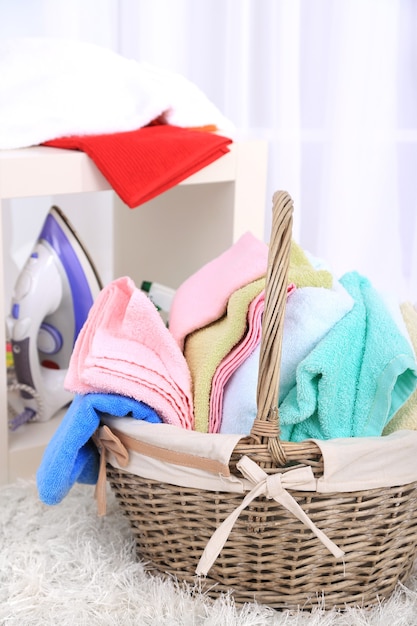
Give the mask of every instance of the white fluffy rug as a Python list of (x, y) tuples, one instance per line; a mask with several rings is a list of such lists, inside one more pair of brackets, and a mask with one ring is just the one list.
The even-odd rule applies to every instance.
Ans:
[(417, 571), (406, 586), (399, 586), (393, 597), (382, 606), (369, 611), (349, 609), (346, 613), (317, 611), (302, 613), (278, 612), (253, 604), (237, 608), (228, 595), (214, 601), (173, 581), (164, 582), (145, 573), (142, 564), (136, 561), (128, 524), (121, 514), (110, 493), (107, 517), (97, 518), (92, 487), (76, 486), (59, 506), (49, 507), (39, 502), (34, 482), (25, 481), (0, 488), (0, 624), (6, 626), (93, 626), (97, 625), (216, 626), (251, 626), (274, 625), (297, 626), (386, 626), (417, 626)]

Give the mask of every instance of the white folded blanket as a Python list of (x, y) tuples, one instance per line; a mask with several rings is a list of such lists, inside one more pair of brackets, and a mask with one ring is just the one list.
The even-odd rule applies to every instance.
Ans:
[(235, 127), (217, 108), (196, 85), (180, 75), (146, 63), (128, 59), (108, 49), (89, 43), (66, 39), (50, 38), (23, 38), (5, 38), (0, 41), (0, 149), (22, 148), (40, 144), (48, 140), (70, 135), (104, 134), (136, 130), (162, 116), (166, 123), (183, 127), (215, 126), (224, 134), (232, 135)]

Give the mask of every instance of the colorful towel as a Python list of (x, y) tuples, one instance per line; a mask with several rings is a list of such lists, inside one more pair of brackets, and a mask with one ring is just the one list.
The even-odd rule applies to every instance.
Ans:
[(129, 417), (153, 423), (160, 423), (161, 419), (154, 410), (145, 404), (129, 398), (112, 394), (93, 394), (76, 395), (69, 407), (63, 419), (46, 447), (36, 475), (37, 487), (40, 499), (46, 504), (51, 505), (58, 504), (68, 493), (73, 485), (77, 482), (88, 484), (96, 484), (98, 475), (99, 455), (96, 447), (90, 439), (100, 424), (100, 419), (103, 414), (109, 414), (118, 418)]
[[(283, 400), (296, 383), (296, 371), (298, 365), (339, 321), (352, 309), (354, 303), (353, 299), (339, 282), (335, 281), (332, 289), (317, 287), (303, 287), (295, 290), (287, 301), (284, 321), (279, 386), (279, 402)], [(259, 346), (256, 351), (237, 369), (225, 386), (222, 411), (221, 433), (232, 433), (249, 434), (257, 412), (256, 401), (259, 355)]]
[(329, 270), (321, 268), (315, 268), (306, 252), (293, 240), (291, 243), (288, 280), (293, 283), (299, 288), (308, 286), (317, 287), (331, 288), (333, 284), (333, 275)]
[(65, 381), (65, 388), (75, 393), (114, 393), (127, 396), (146, 403), (159, 413), (163, 421), (188, 429), (193, 429), (193, 408), (190, 372), (184, 356), (169, 331), (164, 324), (156, 308), (144, 292), (136, 288), (134, 283), (129, 277), (122, 277), (109, 284), (100, 292), (76, 341)]
[(354, 300), (339, 281), (335, 281), (331, 289), (320, 287), (302, 287), (296, 290), (287, 304), (284, 321), (279, 390), (280, 403), (283, 400), (296, 383), (296, 373), (297, 367), (319, 343), (334, 326), (353, 308)]
[(343, 275), (341, 282), (355, 301), (352, 310), (337, 323), (324, 338), (297, 367), (296, 377), (297, 383), (290, 391), (280, 405), (280, 420), (283, 439), (299, 441), (309, 438), (326, 439), (340, 437), (363, 436), (379, 436), (388, 422), (414, 391), (417, 383), (417, 371), (416, 362), (412, 348), (395, 323), (378, 293), (367, 279), (354, 272)]
[(228, 145), (233, 141), (218, 134), (168, 125), (157, 124), (127, 132), (99, 135), (68, 136), (44, 142), (46, 146), (84, 151), (93, 161), (117, 194), (132, 209), (169, 189), (222, 156), (229, 151)]
[(219, 433), (222, 421), (224, 393), (227, 383), (237, 370), (245, 363), (260, 344), (262, 331), (262, 318), (264, 310), (265, 298), (265, 291), (263, 290), (249, 305), (247, 320), (247, 331), (242, 339), (222, 360), (219, 364), (213, 376), (211, 383), (211, 390), (209, 404), (209, 432), (214, 433)]
[[(225, 389), (228, 382), (237, 370), (245, 363), (260, 344), (262, 333), (262, 319), (264, 310), (265, 298), (265, 291), (263, 290), (249, 305), (247, 320), (247, 331), (242, 339), (226, 356), (220, 363), (217, 368), (213, 377), (211, 385), (209, 422), (209, 432), (218, 433), (220, 430), (223, 412), (223, 404)], [(290, 284), (287, 290), (287, 297), (294, 293), (296, 285)], [(239, 391), (242, 395), (252, 395), (249, 388), (246, 386)], [(257, 349), (257, 355), (259, 360), (259, 352)], [(254, 387), (256, 388), (256, 375)]]
[(183, 282), (175, 293), (170, 312), (169, 329), (183, 351), (185, 338), (193, 332), (221, 318), (225, 313), (230, 296), (237, 290), (254, 281), (266, 276), (268, 256), (268, 246), (248, 232), (243, 235), (229, 248), (223, 253), (205, 265)]
[(224, 389), (221, 421), (219, 431), (222, 434), (235, 434), (248, 435), (252, 428), (252, 426), (257, 414), (257, 386), (259, 369), (260, 347), (259, 343), (254, 350), (236, 370), (226, 383)]
[(220, 363), (230, 351), (243, 337), (247, 329), (248, 310), (251, 302), (265, 289), (265, 279), (261, 278), (233, 292), (228, 302), (226, 315), (220, 319), (188, 335), (185, 343), (184, 354), (190, 370), (193, 384), (193, 397), (195, 424), (194, 429), (200, 432), (209, 432), (209, 416), (210, 398), (212, 386), (212, 379)]
[[(404, 404), (399, 409), (388, 423), (383, 432), (386, 435), (398, 430), (417, 430), (417, 390), (415, 390)], [(411, 302), (403, 302), (400, 307), (404, 322), (410, 338), (415, 354), (417, 354), (417, 311)]]

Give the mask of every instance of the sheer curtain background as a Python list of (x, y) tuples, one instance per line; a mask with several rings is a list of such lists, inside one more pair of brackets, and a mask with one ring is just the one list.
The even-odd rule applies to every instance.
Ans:
[[(0, 0), (0, 36), (60, 36), (94, 42), (136, 60), (145, 60), (180, 73), (197, 84), (236, 126), (243, 137), (265, 138), (269, 146), (268, 196), (266, 206), (253, 208), (267, 212), (265, 239), (269, 237), (272, 192), (277, 189), (288, 189), (295, 201), (294, 237), (303, 247), (326, 262), (338, 276), (353, 269), (369, 277), (377, 288), (417, 303), (417, 3), (413, 0), (198, 0), (74, 0), (70, 3), (60, 0)], [(102, 265), (105, 259), (85, 224), (87, 246), (96, 248)], [(99, 205), (100, 218), (111, 230), (111, 218)], [(82, 219), (94, 224), (90, 214)], [(94, 203), (106, 203), (106, 197)]]

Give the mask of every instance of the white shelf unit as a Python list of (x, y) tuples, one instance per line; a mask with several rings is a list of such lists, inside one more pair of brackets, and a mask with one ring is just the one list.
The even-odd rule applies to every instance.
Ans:
[[(191, 273), (226, 249), (248, 230), (261, 239), (264, 235), (267, 165), (267, 142), (247, 140), (233, 142), (230, 152), (170, 190), (158, 196), (154, 200), (131, 210), (113, 193), (113, 278), (128, 274), (138, 286), (144, 279), (157, 281), (176, 288)], [(85, 153), (39, 146), (20, 150), (0, 151), (0, 204), (9, 199), (104, 191), (112, 190), (108, 183)], [(44, 423), (31, 423), (22, 426), (12, 433), (8, 427), (7, 388), (6, 365), (0, 368), (0, 483), (10, 483), (19, 478), (32, 478), (40, 462), (44, 449), (58, 425), (63, 413)], [(5, 311), (4, 292), (4, 256), (2, 247), (0, 254), (0, 311)], [(0, 327), (0, 345), (6, 346), (5, 322)], [(3, 246), (3, 211), (0, 205), (0, 246)]]

